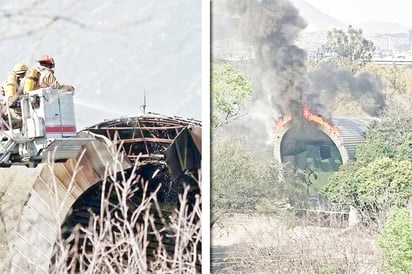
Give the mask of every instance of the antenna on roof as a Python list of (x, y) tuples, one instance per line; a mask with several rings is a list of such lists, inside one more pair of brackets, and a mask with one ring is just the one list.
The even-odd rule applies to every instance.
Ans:
[(142, 108), (143, 114), (146, 114), (146, 106), (147, 108), (146, 99), (146, 93), (144, 89), (144, 101), (143, 105), (140, 106), (141, 110)]

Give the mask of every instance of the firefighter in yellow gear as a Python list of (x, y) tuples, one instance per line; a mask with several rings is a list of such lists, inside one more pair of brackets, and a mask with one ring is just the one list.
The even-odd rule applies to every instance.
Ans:
[(40, 87), (39, 83), (40, 73), (37, 69), (33, 68), (31, 69), (29, 69), (24, 79), (23, 80), (23, 93), (27, 93)]
[(25, 76), (28, 69), (27, 66), (22, 63), (17, 63), (13, 68), (12, 72), (2, 86), (2, 93), (4, 96), (4, 100), (1, 109), (1, 115), (6, 113), (10, 113), (12, 122), (13, 128), (21, 127), (21, 109), (19, 105), (18, 99), (19, 95), (21, 95), (23, 91), (23, 85), (22, 81)]
[(4, 96), (4, 101), (9, 103), (9, 105), (13, 104), (17, 99), (20, 94), (22, 94), (23, 88), (22, 84), (22, 80), (25, 76), (28, 69), (27, 66), (21, 63), (17, 63), (13, 68), (13, 69), (12, 73), (8, 76), (7, 80), (3, 83), (2, 90), (2, 92)]

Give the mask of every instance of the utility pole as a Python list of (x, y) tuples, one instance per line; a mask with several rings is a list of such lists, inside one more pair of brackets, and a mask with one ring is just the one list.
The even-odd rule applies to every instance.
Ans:
[(144, 89), (144, 101), (143, 105), (140, 106), (143, 111), (143, 114), (146, 114), (146, 106), (147, 108), (146, 99), (146, 94)]

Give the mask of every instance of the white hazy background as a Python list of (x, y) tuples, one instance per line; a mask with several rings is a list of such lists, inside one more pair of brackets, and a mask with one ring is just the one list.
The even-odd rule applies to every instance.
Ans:
[(411, 14), (412, 8), (412, 1), (408, 0), (350, 0), (304, 0), (309, 4), (323, 12), (337, 19), (346, 24), (358, 24), (368, 22), (375, 22), (398, 23), (408, 28), (412, 28), (412, 18)]
[(75, 102), (77, 125), (78, 130), (105, 120), (126, 116), (133, 116), (143, 112), (140, 107), (143, 103), (144, 91), (147, 97), (147, 111), (173, 116), (201, 119), (201, 1), (186, 0), (172, 1), (113, 0), (103, 1), (96, 0), (82, 1), (78, 0), (44, 1), (29, 0), (0, 1), (0, 77), (6, 78), (15, 63), (22, 62), (31, 67), (37, 67), (37, 59), (42, 55), (47, 54), (53, 56), (56, 62), (55, 75), (60, 82), (73, 85), (76, 89)]

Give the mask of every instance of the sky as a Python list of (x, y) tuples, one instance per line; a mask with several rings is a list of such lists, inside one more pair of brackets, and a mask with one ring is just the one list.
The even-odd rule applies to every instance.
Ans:
[(347, 24), (353, 24), (371, 21), (398, 23), (406, 27), (412, 27), (412, 1), (408, 0), (362, 0), (304, 0), (308, 3), (325, 13), (326, 13)]
[(176, 116), (201, 120), (202, 116), (201, 97), (202, 74), (201, 51), (202, 44), (201, 1), (185, 0), (174, 1), (112, 0), (103, 1), (97, 0), (82, 1), (78, 0), (43, 1), (31, 0), (19, 1), (0, 1), (0, 12), (10, 16), (0, 16), (0, 51), (4, 53), (0, 67), (0, 77), (7, 77), (15, 63), (23, 63), (30, 67), (36, 67), (38, 58), (45, 54), (52, 56), (56, 61), (55, 76), (61, 83), (73, 85), (76, 89), (74, 98), (77, 124), (77, 131), (105, 120), (140, 115), (146, 94), (147, 111), (169, 116)]

